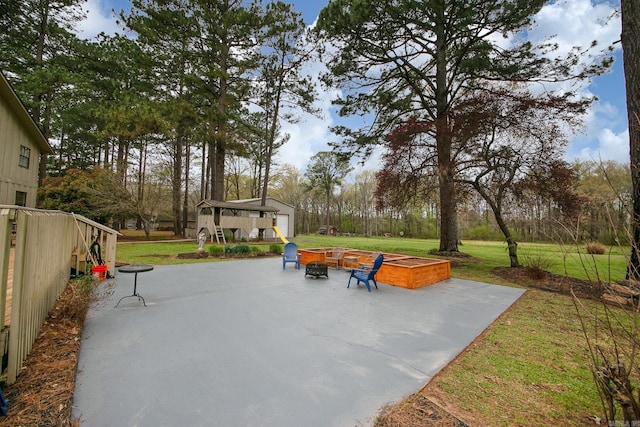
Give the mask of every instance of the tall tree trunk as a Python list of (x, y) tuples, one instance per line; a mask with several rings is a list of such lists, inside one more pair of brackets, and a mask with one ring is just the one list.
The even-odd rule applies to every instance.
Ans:
[[(225, 181), (224, 177), (226, 149), (226, 135), (224, 135), (225, 131), (221, 129), (215, 139), (215, 148), (212, 178), (212, 185), (211, 192), (213, 200), (218, 200), (223, 201), (225, 197)], [(225, 124), (221, 122), (220, 124), (220, 128), (226, 128)]]
[[(439, 195), (441, 214), (441, 227), (439, 251), (450, 252), (458, 252), (457, 208), (457, 201), (454, 177), (455, 172), (454, 163), (451, 157), (451, 148), (452, 142), (448, 114), (447, 59), (447, 38), (445, 31), (444, 24), (439, 24), (435, 29), (437, 39), (436, 64), (436, 115), (435, 120), (438, 170), (439, 180)], [(445, 8), (443, 3), (440, 12), (441, 23), (446, 22)]]
[(640, 29), (640, 2), (636, 0), (621, 0), (622, 14), (622, 31), (621, 38), (622, 42), (629, 129), (630, 149), (630, 159), (633, 193), (632, 242), (631, 254), (627, 273), (628, 279), (640, 280), (640, 40), (638, 36)]
[(176, 138), (174, 149), (174, 164), (172, 180), (172, 202), (173, 218), (173, 230), (175, 235), (182, 236), (183, 234), (183, 230), (181, 222), (181, 204), (182, 170), (183, 142), (183, 135), (178, 134)]
[[(47, 31), (49, 19), (49, 14), (50, 6), (49, 2), (44, 2), (40, 4), (43, 8), (41, 18), (36, 51), (36, 60), (39, 67), (42, 67), (44, 63), (44, 49), (47, 36)], [(45, 129), (43, 117), (44, 118), (45, 114), (42, 110), (42, 106), (45, 101), (45, 93), (41, 93), (37, 96), (38, 100), (38, 106), (32, 112), (34, 120), (37, 123), (43, 128), (43, 135), (48, 141), (49, 135), (49, 129)], [(46, 175), (48, 157), (48, 153), (41, 153), (40, 155), (38, 169), (38, 184), (41, 185)]]
[(208, 143), (205, 141), (203, 141), (202, 146), (202, 156), (200, 180), (200, 200), (208, 199), (208, 190), (207, 192), (209, 179), (208, 173), (209, 169), (208, 164), (209, 164), (208, 159), (208, 154), (207, 149)]
[(117, 152), (116, 173), (120, 181), (123, 185), (126, 181), (127, 157), (128, 144), (123, 136), (118, 136), (118, 147)]
[(184, 192), (182, 213), (183, 217), (182, 226), (183, 224), (183, 229), (180, 235), (182, 236), (186, 236), (186, 231), (189, 227), (188, 220), (188, 215), (189, 189), (189, 185), (190, 175), (189, 171), (190, 167), (190, 145), (188, 140), (185, 145), (185, 165), (184, 172), (185, 176), (184, 178), (185, 188)]
[(217, 126), (215, 130), (215, 136), (214, 140), (215, 146), (214, 171), (213, 169), (211, 191), (213, 200), (224, 200), (224, 182), (226, 149), (228, 134), (227, 112), (228, 92), (228, 84), (227, 77), (229, 65), (229, 42), (224, 34), (221, 38), (220, 62), (219, 65), (220, 70), (219, 85), (219, 90), (216, 109), (216, 120)]

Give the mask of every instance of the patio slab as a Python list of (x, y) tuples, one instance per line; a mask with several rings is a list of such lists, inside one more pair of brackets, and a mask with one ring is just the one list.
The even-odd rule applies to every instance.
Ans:
[(520, 289), (456, 279), (413, 290), (381, 284), (369, 294), (364, 286), (346, 288), (349, 273), (329, 269), (329, 279), (304, 277), (304, 268), (296, 270), (291, 263), (284, 271), (279, 257), (249, 260), (155, 267), (154, 271), (138, 274), (138, 292), (146, 299), (146, 307), (136, 298), (125, 298), (116, 309), (116, 302), (133, 291), (133, 275), (118, 273), (115, 281), (102, 285), (113, 290), (89, 311), (83, 332), (76, 384), (73, 414), (87, 426), (340, 426), (370, 425), (379, 409), (417, 390), (451, 360), (524, 292)]

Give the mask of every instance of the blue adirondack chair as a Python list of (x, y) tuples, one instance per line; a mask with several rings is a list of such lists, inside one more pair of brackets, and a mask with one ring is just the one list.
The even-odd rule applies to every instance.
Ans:
[(290, 243), (285, 244), (284, 253), (282, 254), (283, 264), (283, 271), (286, 267), (286, 263), (295, 263), (296, 269), (300, 269), (300, 255), (298, 252), (298, 248), (296, 244), (292, 242), (288, 242)]
[(379, 254), (376, 258), (372, 266), (359, 269), (352, 269), (347, 288), (349, 288), (352, 277), (357, 280), (357, 286), (362, 282), (366, 285), (368, 291), (371, 292), (370, 281), (372, 281), (378, 290), (376, 279), (375, 281), (375, 275), (381, 266), (383, 262), (383, 254)]

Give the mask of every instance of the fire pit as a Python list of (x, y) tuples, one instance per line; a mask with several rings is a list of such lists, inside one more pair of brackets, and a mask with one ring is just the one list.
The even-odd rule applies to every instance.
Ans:
[(315, 280), (316, 279), (321, 276), (328, 278), (328, 274), (327, 265), (323, 263), (317, 262), (312, 262), (307, 264), (305, 270), (305, 277), (308, 275), (314, 276)]

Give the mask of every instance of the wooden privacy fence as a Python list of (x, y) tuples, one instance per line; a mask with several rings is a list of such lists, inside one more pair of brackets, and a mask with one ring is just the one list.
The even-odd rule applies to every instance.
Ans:
[(47, 315), (68, 283), (72, 271), (89, 273), (87, 261), (90, 246), (96, 235), (102, 248), (103, 260), (110, 273), (114, 274), (117, 236), (118, 232), (84, 217), (59, 211), (46, 211), (15, 206), (0, 206), (0, 319), (4, 319), (0, 338), (0, 348), (7, 357), (6, 376), (8, 384), (13, 383), (40, 330)]

